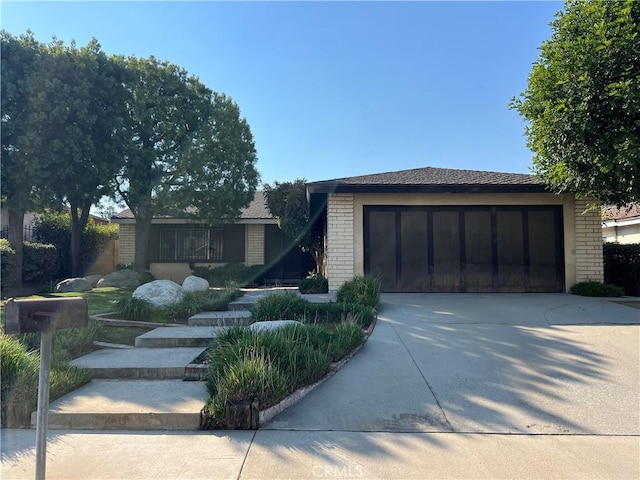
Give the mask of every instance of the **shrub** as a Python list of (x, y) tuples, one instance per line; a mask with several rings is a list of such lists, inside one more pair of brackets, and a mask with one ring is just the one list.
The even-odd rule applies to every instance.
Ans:
[(95, 320), (89, 318), (87, 327), (81, 328), (64, 329), (55, 331), (53, 335), (53, 352), (52, 365), (61, 367), (71, 360), (96, 350), (93, 342), (97, 339), (102, 326)]
[(305, 294), (315, 294), (328, 293), (328, 280), (324, 277), (320, 275), (315, 274), (311, 274), (299, 282), (298, 286), (300, 293)]
[[(70, 275), (71, 260), (70, 256), (71, 236), (71, 216), (69, 212), (60, 212), (47, 210), (39, 214), (34, 221), (33, 233), (35, 241), (55, 245), (57, 252), (56, 272), (54, 276), (58, 278), (64, 278)], [(81, 258), (82, 265), (86, 267), (95, 260), (96, 256), (100, 253), (109, 239), (117, 236), (119, 227), (115, 224), (102, 225), (94, 223), (93, 219), (89, 218), (82, 235)]]
[(363, 330), (358, 325), (351, 323), (342, 323), (337, 325), (335, 329), (332, 333), (329, 351), (332, 361), (336, 361), (342, 358), (357, 346), (363, 342), (364, 338)]
[(57, 269), (57, 257), (58, 253), (56, 247), (51, 244), (34, 243), (25, 241), (23, 252), (23, 281), (27, 283), (41, 283), (48, 282), (56, 277)]
[(13, 286), (13, 275), (10, 273), (14, 271), (16, 261), (15, 252), (7, 239), (0, 239), (0, 288), (3, 295), (7, 292), (10, 291)]
[(624, 295), (624, 290), (617, 286), (594, 281), (588, 281), (584, 282), (580, 282), (574, 285), (570, 289), (570, 293), (577, 295), (595, 297), (618, 297)]
[[(139, 277), (140, 285), (152, 282), (152, 281), (156, 280), (153, 274), (149, 271), (146, 271), (139, 275)], [(121, 265), (123, 264), (118, 264)]]
[(211, 287), (224, 287), (233, 284), (244, 286), (264, 283), (263, 277), (264, 275), (264, 266), (261, 265), (247, 266), (241, 263), (229, 263), (222, 266), (213, 268), (209, 267), (194, 267), (191, 272), (198, 277), (207, 279)]
[(640, 296), (640, 244), (627, 244), (605, 243), (603, 247), (604, 263), (604, 279), (605, 283), (617, 285), (623, 288), (627, 295)]
[(374, 277), (368, 276), (357, 276), (351, 280), (344, 283), (337, 292), (337, 301), (343, 303), (355, 303), (365, 305), (375, 309), (379, 303), (380, 291), (380, 281)]
[(131, 296), (129, 297), (121, 298), (115, 302), (116, 312), (120, 318), (130, 320), (142, 320), (149, 319), (154, 309), (151, 303), (141, 298)]
[(309, 302), (295, 293), (291, 292), (267, 295), (259, 300), (251, 309), (251, 317), (253, 321), (284, 320), (298, 320), (304, 317), (305, 313), (312, 306)]
[(352, 322), (356, 323), (366, 330), (374, 319), (375, 311), (370, 307), (359, 304), (333, 303), (325, 304), (313, 304), (306, 311), (304, 316), (297, 319), (307, 323), (331, 323)]

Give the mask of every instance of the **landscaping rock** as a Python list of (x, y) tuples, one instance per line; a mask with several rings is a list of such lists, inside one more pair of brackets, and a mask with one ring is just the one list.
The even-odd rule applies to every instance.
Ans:
[(140, 298), (146, 300), (152, 304), (157, 308), (161, 308), (178, 303), (183, 298), (185, 293), (182, 286), (170, 280), (156, 280), (139, 286), (133, 293), (133, 297)]
[(270, 331), (287, 327), (293, 325), (302, 325), (302, 323), (294, 320), (277, 320), (275, 321), (266, 321), (258, 322), (254, 323), (249, 326), (250, 329), (256, 332)]
[(88, 281), (83, 278), (68, 278), (58, 283), (55, 288), (55, 293), (70, 292), (79, 292), (88, 291), (92, 290), (92, 286)]
[(98, 283), (103, 277), (103, 275), (90, 275), (83, 278), (92, 286), (90, 287), (96, 287)]
[(125, 269), (113, 272), (105, 276), (105, 277), (98, 281), (97, 286), (100, 287), (134, 288), (140, 285), (139, 275), (134, 271), (130, 269)]
[(189, 276), (184, 279), (182, 286), (185, 292), (207, 291), (210, 287), (209, 282), (205, 279), (200, 277), (194, 276)]

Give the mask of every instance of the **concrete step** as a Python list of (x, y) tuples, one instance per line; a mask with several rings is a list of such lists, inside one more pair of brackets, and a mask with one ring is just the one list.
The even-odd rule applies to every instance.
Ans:
[(247, 310), (232, 310), (227, 311), (203, 312), (193, 316), (188, 319), (188, 326), (216, 326), (220, 327), (238, 325), (249, 325), (251, 321), (251, 313)]
[[(93, 381), (50, 404), (48, 425), (52, 429), (136, 430), (196, 430), (199, 426), (199, 413), (208, 398), (205, 384), (201, 382), (185, 382), (178, 380), (93, 380)], [(36, 411), (32, 415), (32, 426), (35, 426)]]
[(135, 340), (135, 347), (144, 348), (168, 348), (191, 347), (208, 347), (217, 335), (224, 331), (225, 327), (201, 326), (183, 326), (181, 327), (161, 327), (139, 336)]
[(99, 350), (73, 360), (69, 363), (92, 370), (94, 378), (125, 379), (184, 379), (185, 367), (206, 349), (202, 347), (193, 347), (191, 348), (143, 348), (121, 349), (105, 349)]

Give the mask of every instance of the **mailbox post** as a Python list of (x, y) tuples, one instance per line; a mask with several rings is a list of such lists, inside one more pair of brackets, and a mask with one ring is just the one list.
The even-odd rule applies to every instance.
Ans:
[(46, 448), (48, 424), (48, 414), (53, 331), (57, 329), (86, 327), (88, 322), (88, 308), (85, 300), (80, 297), (68, 297), (64, 298), (28, 299), (21, 300), (9, 299), (5, 306), (5, 333), (41, 333), (40, 360), (36, 430), (36, 480), (44, 480), (46, 471)]

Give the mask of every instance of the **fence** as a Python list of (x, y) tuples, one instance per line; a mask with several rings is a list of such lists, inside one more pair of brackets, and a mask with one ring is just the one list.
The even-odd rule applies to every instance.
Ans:
[[(23, 240), (28, 241), (33, 241), (34, 237), (34, 228), (30, 225), (23, 227)], [(1, 230), (0, 231), (0, 238), (8, 239), (8, 227), (6, 227)]]

